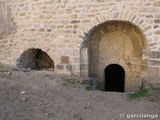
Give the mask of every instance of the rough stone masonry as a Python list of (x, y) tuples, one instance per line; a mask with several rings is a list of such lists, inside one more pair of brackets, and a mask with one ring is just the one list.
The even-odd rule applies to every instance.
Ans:
[[(74, 75), (83, 76), (87, 77), (92, 76), (99, 79), (99, 74), (104, 71), (98, 71), (97, 74), (92, 73), (92, 66), (94, 66), (96, 62), (92, 62), (91, 59), (97, 59), (102, 62), (107, 61), (106, 57), (101, 59), (100, 57), (105, 55), (96, 52), (102, 51), (107, 54), (101, 47), (96, 45), (101, 45), (100, 41), (93, 39), (97, 39), (105, 41), (104, 39), (108, 40), (108, 37), (112, 37), (112, 35), (104, 38), (104, 36), (112, 32), (120, 31), (116, 35), (123, 33), (126, 35), (123, 35), (128, 41), (125, 45), (129, 44), (129, 38), (133, 41), (132, 37), (142, 42), (136, 42), (132, 46), (135, 52), (131, 52), (137, 61), (136, 51), (139, 51), (138, 57), (138, 67), (135, 62), (131, 65), (132, 62), (126, 58), (125, 60), (120, 57), (120, 61), (116, 62), (116, 58), (110, 59), (111, 63), (110, 64), (114, 63), (121, 64), (124, 69), (131, 72), (135, 69), (141, 73), (139, 77), (144, 75), (153, 76), (160, 76), (160, 0), (0, 0), (0, 55), (1, 63), (12, 65), (17, 65), (17, 60), (23, 52), (31, 48), (39, 48), (46, 52), (51, 57), (55, 64), (55, 71), (62, 73), (70, 73)], [(128, 30), (135, 33), (133, 37), (132, 34), (126, 36)], [(125, 26), (131, 25), (133, 29), (126, 29)], [(101, 65), (95, 69), (101, 70)], [(112, 21), (116, 21), (116, 23), (112, 23)], [(112, 42), (110, 43), (116, 44), (116, 42)], [(145, 63), (145, 69), (144, 67), (143, 63)], [(100, 27), (105, 25), (106, 27)], [(107, 29), (109, 29), (109, 33), (108, 33)], [(130, 83), (132, 87), (132, 82), (130, 82)], [(112, 52), (116, 51), (116, 49)]]

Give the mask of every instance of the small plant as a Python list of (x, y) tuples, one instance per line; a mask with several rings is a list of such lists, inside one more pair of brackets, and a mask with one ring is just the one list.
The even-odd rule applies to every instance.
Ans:
[(93, 90), (92, 85), (93, 85), (93, 81), (89, 79), (81, 81), (81, 83), (79, 83), (85, 87), (85, 91), (86, 90), (88, 91)]
[(145, 86), (142, 84), (139, 91), (138, 92), (133, 94), (129, 94), (130, 99), (134, 99), (142, 97), (149, 96), (151, 94), (148, 93), (148, 89), (143, 87)]
[(63, 78), (64, 80), (63, 86), (66, 86), (71, 85), (72, 87), (76, 87), (76, 85), (80, 83), (80, 82), (72, 78)]
[(88, 85), (84, 88), (88, 91), (93, 90), (93, 89), (91, 85)]
[(69, 84), (74, 85), (76, 83), (74, 79), (66, 79), (66, 82)]
[(81, 80), (81, 85), (92, 85), (93, 83), (93, 81), (89, 80), (83, 80), (82, 82)]

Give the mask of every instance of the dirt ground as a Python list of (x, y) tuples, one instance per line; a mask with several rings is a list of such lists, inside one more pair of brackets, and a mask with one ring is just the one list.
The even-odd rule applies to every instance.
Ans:
[(155, 117), (144, 119), (147, 120), (160, 120), (160, 101), (159, 92), (157, 96), (157, 94), (132, 100), (131, 101), (126, 93), (108, 92), (104, 92), (96, 90), (92, 90), (88, 91), (85, 89), (83, 85), (79, 84), (78, 85), (66, 84), (66, 79), (76, 79), (75, 77), (73, 78), (63, 75), (59, 75), (51, 71), (7, 71), (1, 70), (0, 75), (0, 120), (129, 120), (144, 120), (141, 118), (137, 118), (131, 115), (134, 114), (140, 114), (138, 115), (147, 114), (153, 114), (159, 115), (157, 119), (156, 115)]

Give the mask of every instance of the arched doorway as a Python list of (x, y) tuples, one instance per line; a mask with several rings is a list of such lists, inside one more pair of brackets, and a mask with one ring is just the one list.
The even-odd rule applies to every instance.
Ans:
[(18, 62), (17, 64), (18, 68), (22, 68), (27, 69), (29, 68), (35, 70), (47, 69), (51, 68), (54, 69), (54, 62), (47, 53), (42, 50), (38, 48), (36, 49), (37, 48), (32, 48), (30, 49), (29, 49), (23, 52), (20, 57), (17, 61)]
[(114, 20), (110, 21), (107, 21), (103, 23), (96, 26), (89, 31), (85, 39), (86, 39), (81, 50), (81, 73), (87, 73), (86, 69), (88, 64), (88, 75), (95, 80), (95, 85), (96, 89), (101, 90), (105, 90), (105, 86), (104, 71), (105, 67), (111, 64), (116, 64), (122, 66), (125, 72), (125, 86), (124, 91), (129, 92), (133, 92), (139, 90), (139, 88), (141, 84), (141, 78), (147, 74), (148, 68), (148, 61), (147, 59), (143, 59), (143, 53), (144, 51), (148, 51), (145, 37), (139, 27), (132, 23), (128, 21)]
[(120, 92), (124, 92), (125, 78), (125, 72), (124, 70), (120, 65), (116, 64), (110, 64), (110, 65), (106, 67), (104, 71), (105, 73), (105, 91), (113, 91)]

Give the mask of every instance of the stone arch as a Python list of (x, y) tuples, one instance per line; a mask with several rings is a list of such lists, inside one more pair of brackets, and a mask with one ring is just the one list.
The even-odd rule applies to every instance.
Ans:
[[(125, 70), (126, 71), (125, 82), (125, 91), (134, 91), (138, 90), (139, 86), (140, 86), (141, 82), (140, 80), (142, 76), (147, 74), (147, 72), (148, 62), (146, 58), (144, 61), (144, 51), (147, 51), (147, 44), (146, 39), (140, 28), (136, 25), (128, 21), (116, 20), (110, 20), (112, 21), (107, 21), (92, 28), (86, 35), (86, 40), (82, 43), (81, 52), (81, 76), (86, 76), (88, 75), (96, 80), (96, 88), (102, 90), (104, 90), (104, 73), (101, 71), (104, 71), (105, 67), (110, 64), (118, 64), (122, 66)], [(108, 48), (111, 47), (113, 48)]]
[(22, 53), (17, 61), (17, 67), (21, 69), (29, 69), (27, 68), (35, 70), (47, 69), (51, 68), (54, 69), (54, 62), (47, 53), (42, 50), (38, 48), (31, 48), (29, 49), (28, 49)]
[(91, 32), (88, 32), (92, 30), (90, 29), (100, 25), (101, 24), (105, 23), (106, 21), (119, 20), (124, 21), (128, 21), (132, 23), (137, 26), (138, 26), (139, 29), (143, 32), (144, 36), (146, 39), (146, 41), (150, 41), (147, 38), (151, 35), (151, 31), (150, 26), (143, 20), (144, 19), (140, 17), (134, 13), (133, 12), (128, 6), (125, 6), (125, 2), (122, 6), (116, 5), (112, 7), (106, 12), (100, 14), (96, 14), (98, 15), (92, 19), (91, 20), (90, 24), (83, 29), (81, 35), (82, 36), (84, 37), (82, 38), (86, 38), (86, 34)]

